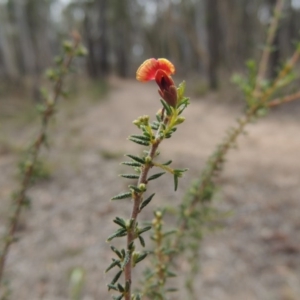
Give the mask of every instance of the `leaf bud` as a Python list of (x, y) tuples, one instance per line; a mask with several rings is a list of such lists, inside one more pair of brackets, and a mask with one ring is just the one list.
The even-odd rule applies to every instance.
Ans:
[(146, 156), (145, 159), (145, 163), (148, 164), (152, 162), (152, 160), (150, 156)]
[(146, 184), (142, 183), (140, 184), (139, 185), (139, 189), (143, 192), (147, 191), (146, 190)]
[(161, 219), (162, 215), (161, 211), (155, 211), (155, 214), (156, 218)]
[(185, 119), (184, 117), (179, 117), (176, 119), (176, 123), (175, 124), (177, 125), (182, 123), (186, 120)]

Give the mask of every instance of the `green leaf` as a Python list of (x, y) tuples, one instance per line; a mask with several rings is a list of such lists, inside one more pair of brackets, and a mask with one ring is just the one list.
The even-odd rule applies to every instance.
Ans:
[(161, 102), (167, 114), (167, 115), (171, 115), (172, 114), (172, 110), (168, 103), (166, 102), (162, 99), (160, 99)]
[(139, 167), (143, 166), (139, 163), (131, 161), (127, 162), (122, 162), (121, 164), (130, 166), (135, 167)]
[(126, 253), (125, 249), (122, 249), (121, 252), (123, 259), (125, 257)]
[(134, 251), (135, 247), (134, 242), (133, 240), (128, 246), (128, 250), (131, 252)]
[(138, 237), (140, 242), (143, 248), (144, 246), (145, 248), (145, 242), (142, 236), (139, 235)]
[(125, 284), (125, 292), (128, 292), (130, 288), (131, 285), (129, 281), (127, 280)]
[(181, 112), (190, 104), (190, 99), (187, 97), (183, 97), (179, 102), (177, 105), (178, 109), (178, 111), (182, 111)]
[(126, 228), (126, 223), (124, 219), (117, 217), (112, 221), (117, 224), (123, 228), (126, 229), (127, 227)]
[(150, 141), (152, 136), (154, 136), (147, 131), (149, 129), (147, 128), (142, 128), (143, 132), (143, 134), (147, 139), (148, 137), (148, 141)]
[(149, 253), (145, 252), (144, 253), (139, 255), (139, 257), (135, 260), (135, 264), (139, 263), (140, 262), (146, 258), (148, 254)]
[(133, 185), (129, 185), (128, 187), (132, 190), (137, 193), (141, 193), (142, 192), (138, 187)]
[(164, 165), (166, 166), (171, 164), (172, 162), (172, 160), (171, 160), (167, 161), (168, 162), (161, 164)]
[(156, 114), (156, 118), (159, 123), (162, 121), (161, 116), (158, 114)]
[(119, 266), (120, 268), (120, 261), (118, 260), (113, 260), (113, 261), (105, 271), (106, 274), (109, 270), (110, 270), (116, 266)]
[(108, 291), (110, 291), (112, 289), (118, 291), (117, 287), (114, 285), (110, 284), (106, 285), (108, 286)]
[(118, 288), (118, 290), (122, 293), (126, 290), (124, 288), (119, 282), (117, 286)]
[(132, 193), (130, 192), (124, 192), (126, 193), (122, 193), (115, 196), (110, 199), (113, 200), (119, 200), (123, 199), (130, 198), (132, 197)]
[(146, 180), (149, 181), (154, 180), (160, 177), (166, 173), (167, 172), (163, 172), (155, 174), (151, 176)]
[(153, 130), (157, 130), (159, 128), (160, 124), (159, 122), (153, 121), (151, 125), (150, 123), (150, 125)]
[(140, 211), (150, 203), (155, 194), (154, 192), (152, 195), (147, 198), (147, 199), (143, 201), (140, 207)]
[(121, 266), (122, 270), (124, 270), (124, 268), (127, 264), (129, 261), (131, 256), (131, 252), (129, 251), (127, 251)]
[(183, 106), (182, 108), (178, 110), (178, 115), (181, 115), (184, 110), (185, 110), (186, 106)]
[[(148, 136), (144, 135), (131, 135), (130, 138), (139, 139), (143, 141), (149, 142), (150, 140), (150, 136), (148, 133)], [(147, 133), (146, 131), (145, 133)]]
[(179, 101), (183, 98), (185, 91), (186, 86), (186, 82), (184, 81), (180, 83), (178, 88), (177, 89), (177, 96)]
[(139, 175), (135, 174), (121, 174), (120, 176), (124, 178), (131, 179), (138, 179), (139, 177)]
[(174, 175), (175, 173), (177, 177), (182, 177), (183, 173), (187, 171), (188, 171), (187, 167), (186, 169), (174, 169)]
[(174, 190), (177, 191), (178, 185), (178, 177), (175, 173), (174, 175)]
[(135, 224), (135, 219), (131, 218), (129, 221), (129, 223), (127, 227), (128, 229), (132, 229), (133, 227), (136, 223)]
[(107, 241), (111, 241), (113, 239), (117, 237), (122, 237), (127, 235), (127, 230), (122, 228), (119, 229), (107, 238)]
[(158, 130), (159, 126), (158, 126), (151, 124), (151, 128), (154, 130)]
[(110, 284), (113, 285), (117, 282), (121, 275), (123, 271), (121, 269), (114, 277)]
[(129, 138), (129, 140), (140, 145), (145, 146), (149, 146), (150, 144), (150, 142), (145, 141), (138, 139), (133, 138)]
[(138, 234), (140, 235), (145, 232), (151, 229), (153, 227), (149, 225), (150, 226), (147, 226), (143, 228), (138, 230)]
[(137, 162), (141, 164), (145, 164), (145, 160), (144, 159), (137, 156), (132, 155), (130, 154), (126, 154), (126, 156)]

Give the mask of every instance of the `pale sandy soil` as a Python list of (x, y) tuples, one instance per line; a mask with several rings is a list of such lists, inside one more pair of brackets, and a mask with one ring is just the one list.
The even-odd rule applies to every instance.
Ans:
[[(32, 209), (24, 213), (18, 232), (20, 241), (13, 245), (8, 260), (6, 274), (13, 291), (11, 300), (69, 300), (68, 276), (74, 267), (83, 267), (86, 273), (86, 280), (82, 300), (110, 299), (105, 286), (111, 278), (111, 274), (102, 275), (112, 255), (105, 240), (114, 228), (112, 220), (116, 215), (128, 217), (130, 208), (129, 202), (110, 203), (110, 197), (126, 189), (128, 182), (116, 176), (127, 168), (120, 165), (123, 153), (139, 153), (141, 148), (125, 139), (132, 133), (138, 133), (131, 122), (140, 115), (147, 114), (153, 116), (159, 107), (155, 86), (151, 84), (142, 84), (131, 81), (113, 81), (111, 93), (102, 101), (92, 103), (81, 97), (80, 101), (59, 114), (51, 128), (52, 141), (50, 149), (43, 153), (51, 167), (51, 178), (35, 185), (30, 192), (33, 202)], [(215, 203), (221, 210), (230, 212), (223, 229), (207, 235), (201, 249), (202, 272), (196, 279), (198, 300), (300, 300), (300, 129), (300, 105), (296, 103), (278, 109), (248, 128), (248, 136), (240, 138), (238, 149), (231, 151), (224, 171), (220, 179), (220, 189)], [(189, 168), (189, 172), (180, 182), (179, 191), (174, 194), (172, 177), (166, 175), (148, 188), (158, 192), (151, 207), (140, 217), (145, 220), (152, 218), (152, 209), (165, 203), (177, 205), (192, 181), (201, 171), (207, 158), (224, 135), (226, 128), (233, 124), (240, 111), (235, 105), (218, 102), (214, 94), (202, 99), (192, 99), (192, 103), (185, 113), (186, 121), (171, 139), (164, 142), (161, 148), (161, 157), (172, 158), (176, 167)], [(17, 156), (2, 146), (0, 153), (0, 189), (1, 209), (0, 232), (3, 233), (7, 215), (8, 199), (15, 182), (15, 167)], [(10, 131), (3, 123), (8, 144), (23, 145), (27, 136), (34, 135), (34, 130), (28, 128)], [(176, 272), (180, 275), (175, 285), (182, 286), (186, 267), (182, 259), (182, 267)], [(182, 292), (169, 299), (189, 299)], [(110, 153), (115, 158), (107, 159), (103, 153)]]

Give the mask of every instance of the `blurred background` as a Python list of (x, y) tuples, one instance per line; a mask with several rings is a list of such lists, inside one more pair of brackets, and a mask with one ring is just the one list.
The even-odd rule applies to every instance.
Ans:
[[(210, 89), (216, 89), (221, 81), (220, 72), (226, 73), (243, 69), (246, 59), (258, 57), (265, 41), (266, 31), (276, 0), (270, 0), (121, 0), (0, 0), (0, 74), (2, 89), (5, 83), (22, 83), (24, 79), (30, 77), (37, 86), (40, 74), (51, 64), (53, 56), (59, 53), (60, 42), (72, 29), (76, 29), (82, 34), (83, 40), (89, 52), (84, 68), (88, 76), (93, 79), (102, 78), (112, 74), (122, 77), (133, 77), (137, 66), (145, 59), (151, 57), (168, 57), (177, 67), (177, 73), (181, 76), (191, 75), (201, 76)], [(300, 19), (300, 0), (286, 0), (279, 31), (274, 42), (274, 51), (271, 58), (270, 72), (276, 72), (275, 66), (292, 53), (294, 41), (299, 37)]]
[[(224, 137), (225, 132), (242, 113), (245, 104), (241, 95), (229, 80), (234, 72), (246, 72), (245, 62), (252, 58), (259, 62), (276, 0), (0, 0), (0, 237), (4, 233), (11, 208), (11, 194), (17, 187), (17, 163), (38, 131), (40, 118), (34, 107), (41, 99), (40, 86), (52, 87), (45, 79), (45, 70), (53, 64), (53, 58), (61, 52), (61, 42), (69, 37), (72, 30), (78, 30), (90, 55), (75, 62), (75, 74), (66, 80), (65, 88), (70, 91), (70, 97), (59, 102), (58, 112), (49, 127), (49, 149), (43, 149), (41, 156), (43, 171), (29, 193), (32, 203), (32, 209), (24, 211), (17, 230), (18, 242), (13, 244), (7, 263), (6, 276), (13, 300), (71, 300), (70, 274), (75, 270), (83, 270), (84, 284), (80, 299), (89, 300), (110, 299), (106, 286), (113, 274), (102, 275), (112, 254), (105, 240), (115, 229), (112, 219), (118, 215), (125, 218), (129, 216), (130, 207), (126, 201), (115, 204), (109, 201), (112, 196), (127, 190), (129, 183), (116, 175), (130, 170), (120, 165), (125, 153), (138, 154), (141, 148), (125, 139), (131, 134), (138, 132), (131, 122), (140, 115), (149, 114), (152, 118), (160, 106), (155, 83), (143, 84), (135, 80), (135, 73), (139, 65), (149, 57), (166, 57), (176, 65), (175, 83), (184, 78), (187, 82), (187, 95), (191, 97), (191, 105), (184, 113), (186, 119), (174, 137), (161, 145), (161, 161), (172, 159), (176, 168), (190, 168), (180, 182), (178, 191), (174, 194), (172, 178), (166, 175), (150, 186), (148, 190), (157, 192), (150, 209), (142, 214), (141, 221), (153, 219), (152, 209), (165, 205), (177, 207), (193, 180), (199, 176), (208, 158)], [(249, 136), (239, 139), (239, 150), (233, 149), (227, 157), (228, 161), (218, 181), (219, 187), (213, 205), (227, 216), (219, 222), (222, 228), (211, 234), (205, 233), (200, 252), (201, 272), (195, 279), (197, 295), (201, 295), (201, 300), (300, 300), (300, 219), (299, 100), (276, 108), (265, 118), (248, 127)], [(300, 19), (300, 0), (286, 0), (268, 67), (268, 77), (272, 79), (281, 64), (294, 52), (295, 43), (299, 41)], [(179, 286), (180, 292), (169, 299), (189, 299), (184, 288), (186, 275), (190, 272), (188, 261), (181, 257), (176, 267), (179, 277), (174, 279), (172, 286)], [(291, 89), (299, 91), (299, 77), (296, 71), (296, 80)], [(171, 217), (166, 220), (166, 226), (172, 227)]]

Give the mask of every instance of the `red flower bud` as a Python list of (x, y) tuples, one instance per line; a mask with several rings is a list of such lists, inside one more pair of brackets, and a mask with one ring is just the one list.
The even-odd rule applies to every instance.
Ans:
[(171, 77), (166, 74), (163, 70), (157, 70), (155, 78), (156, 82), (160, 88), (159, 93), (162, 98), (170, 105), (174, 107), (176, 107), (177, 101), (177, 90), (175, 85), (174, 82)]

